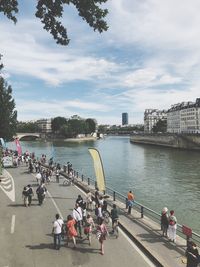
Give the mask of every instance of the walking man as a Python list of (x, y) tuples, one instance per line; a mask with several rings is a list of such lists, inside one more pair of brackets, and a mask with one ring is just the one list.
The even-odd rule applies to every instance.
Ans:
[(82, 231), (81, 226), (83, 217), (82, 214), (82, 210), (78, 203), (76, 203), (75, 206), (74, 210), (73, 208), (73, 213), (72, 215), (73, 217), (76, 221), (77, 222), (75, 226), (76, 230), (78, 227), (79, 235), (79, 236), (82, 240)]
[(27, 186), (28, 191), (27, 189), (28, 195), (28, 206), (30, 206), (32, 201), (32, 197), (34, 194), (33, 189), (30, 184), (28, 185)]
[(54, 249), (60, 250), (58, 249), (60, 249), (61, 239), (61, 235), (64, 223), (62, 219), (60, 218), (59, 214), (56, 214), (55, 219), (56, 217), (56, 219), (53, 224), (52, 234), (54, 235)]

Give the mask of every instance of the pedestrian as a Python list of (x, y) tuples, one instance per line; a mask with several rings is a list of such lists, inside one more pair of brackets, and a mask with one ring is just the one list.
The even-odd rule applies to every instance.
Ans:
[(131, 209), (133, 205), (135, 198), (134, 194), (131, 192), (133, 191), (129, 191), (127, 195), (127, 202), (128, 210), (128, 214), (131, 214)]
[(166, 207), (164, 207), (162, 211), (161, 218), (161, 229), (163, 233), (164, 234), (162, 235), (167, 237), (169, 222), (169, 216), (167, 212), (168, 212), (168, 208)]
[(112, 233), (114, 233), (114, 225), (118, 220), (119, 219), (118, 212), (116, 205), (117, 204), (113, 204), (113, 207), (111, 211), (112, 226)]
[(97, 213), (97, 223), (99, 223), (103, 217), (102, 208), (101, 204), (98, 204)]
[(28, 194), (28, 206), (30, 206), (32, 202), (32, 198), (34, 194), (33, 189), (30, 184), (28, 186), (27, 184)]
[(86, 197), (86, 206), (87, 210), (92, 210), (92, 193), (88, 190)]
[(84, 229), (84, 233), (87, 237), (89, 241), (89, 244), (91, 247), (91, 243), (92, 231), (95, 226), (94, 221), (90, 213), (88, 213), (86, 220), (86, 224)]
[(42, 176), (40, 172), (39, 171), (36, 175), (36, 179), (39, 186), (41, 183)]
[(24, 206), (27, 207), (28, 207), (28, 188), (25, 186), (23, 189), (22, 193), (22, 197), (24, 201)]
[(86, 202), (83, 202), (82, 207), (82, 217), (83, 215), (82, 225), (85, 225), (86, 224), (87, 212), (86, 206)]
[(199, 256), (200, 258), (199, 253), (197, 247), (195, 243), (191, 241), (190, 242), (189, 240), (188, 245), (185, 255), (186, 254), (187, 259), (187, 263), (186, 267), (197, 267), (200, 261), (199, 260)]
[(169, 240), (174, 242), (175, 244), (176, 240), (176, 235), (177, 223), (177, 219), (174, 214), (175, 214), (174, 210), (171, 210), (170, 213), (169, 219), (169, 223), (168, 230)]
[(103, 256), (104, 254), (104, 242), (106, 239), (107, 234), (108, 236), (108, 231), (104, 223), (104, 221), (102, 217), (99, 221), (97, 228), (97, 239), (99, 240), (100, 246), (100, 252)]
[(83, 204), (83, 199), (80, 194), (79, 196), (78, 194), (78, 199), (77, 197), (76, 202), (79, 206), (80, 207), (82, 208)]
[(39, 185), (39, 186), (36, 190), (36, 191), (38, 198), (39, 205), (42, 205), (43, 202), (46, 194), (47, 190), (44, 184), (43, 184)]
[(75, 228), (76, 220), (70, 215), (68, 215), (67, 220), (66, 226), (67, 230), (67, 246), (69, 242), (70, 237), (71, 238), (72, 238), (74, 246), (75, 249), (76, 247), (76, 240), (77, 232)]
[(56, 214), (55, 219), (56, 217), (56, 219), (53, 224), (52, 234), (54, 235), (54, 249), (55, 249), (59, 250), (60, 248), (61, 240), (61, 236), (63, 229), (64, 223), (62, 219), (60, 218), (59, 214)]
[(98, 187), (96, 187), (95, 196), (95, 202), (98, 206), (99, 202), (99, 199), (100, 195)]
[(78, 228), (79, 234), (79, 236), (82, 240), (82, 228), (81, 228), (83, 216), (82, 215), (82, 210), (78, 203), (77, 204), (76, 202), (75, 207), (73, 210), (72, 216), (75, 220), (76, 222), (76, 226), (75, 224), (76, 231)]
[(56, 182), (59, 183), (59, 180), (60, 172), (58, 168), (56, 171)]

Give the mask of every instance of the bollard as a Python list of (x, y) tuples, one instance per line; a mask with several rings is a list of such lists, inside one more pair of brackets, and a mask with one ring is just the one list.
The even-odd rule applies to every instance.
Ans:
[(144, 216), (144, 208), (145, 207), (141, 206), (141, 218), (145, 217)]
[(88, 178), (88, 185), (90, 185), (90, 178)]
[(76, 174), (76, 178), (78, 179), (78, 171)]
[(81, 175), (82, 183), (84, 180), (84, 175)]
[(116, 200), (115, 191), (113, 191), (113, 201), (115, 201)]
[(97, 182), (95, 180), (95, 189), (97, 189)]

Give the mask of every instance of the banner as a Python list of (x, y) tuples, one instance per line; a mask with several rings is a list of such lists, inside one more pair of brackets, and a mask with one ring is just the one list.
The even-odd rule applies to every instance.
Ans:
[(97, 186), (99, 190), (103, 192), (104, 190), (105, 192), (105, 177), (104, 173), (103, 166), (99, 151), (97, 149), (93, 148), (88, 148), (89, 151), (93, 159), (95, 172), (96, 176)]
[(18, 156), (21, 156), (22, 155), (22, 151), (20, 143), (18, 137), (17, 139), (16, 137), (15, 142), (17, 148)]

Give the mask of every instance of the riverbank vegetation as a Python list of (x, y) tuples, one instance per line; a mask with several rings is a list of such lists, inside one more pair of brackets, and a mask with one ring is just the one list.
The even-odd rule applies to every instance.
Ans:
[[(4, 138), (6, 141), (11, 140), (11, 139), (16, 132), (17, 116), (17, 112), (15, 108), (15, 102), (12, 96), (12, 86), (8, 85), (2, 73), (3, 66), (4, 65), (0, 64), (0, 138)], [(0, 56), (0, 61), (1, 59), (1, 54)]]

